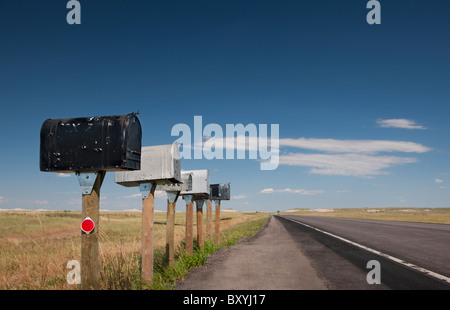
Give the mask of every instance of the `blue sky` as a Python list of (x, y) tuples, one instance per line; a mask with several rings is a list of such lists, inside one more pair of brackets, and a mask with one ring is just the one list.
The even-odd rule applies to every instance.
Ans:
[[(117, 115), (140, 111), (144, 146), (173, 143), (178, 137), (171, 137), (171, 128), (180, 122), (193, 127), (195, 116), (202, 116), (203, 124), (216, 123), (225, 128), (226, 124), (279, 124), (280, 164), (275, 171), (261, 171), (258, 160), (181, 160), (182, 169), (210, 169), (211, 183), (231, 183), (232, 200), (222, 205), (239, 210), (286, 210), (290, 208), (389, 207), (450, 207), (450, 142), (448, 138), (450, 131), (450, 42), (448, 34), (450, 5), (448, 1), (381, 1), (381, 25), (367, 25), (367, 1), (228, 1), (81, 1), (81, 25), (67, 25), (67, 1), (15, 1), (0, 2), (0, 103), (3, 111), (0, 126), (1, 153), (0, 208), (81, 210), (81, 192), (75, 175), (64, 176), (39, 171), (39, 132), (44, 119), (105, 115)], [(124, 188), (114, 183), (114, 173), (108, 173), (102, 187), (101, 209), (141, 209), (138, 189)], [(158, 194), (156, 209), (165, 210), (165, 194)], [(181, 199), (176, 207), (183, 211), (184, 203)]]

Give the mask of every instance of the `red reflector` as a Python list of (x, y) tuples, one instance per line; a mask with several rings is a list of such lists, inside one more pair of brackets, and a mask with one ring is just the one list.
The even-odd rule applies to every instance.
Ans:
[(92, 232), (93, 231), (95, 226), (94, 222), (91, 218), (87, 217), (82, 221), (81, 225), (81, 229), (84, 233), (88, 234)]

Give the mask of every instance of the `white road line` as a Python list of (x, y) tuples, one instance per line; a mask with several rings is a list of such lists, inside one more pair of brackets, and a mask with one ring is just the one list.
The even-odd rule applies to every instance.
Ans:
[(450, 278), (445, 276), (416, 265), (411, 263), (406, 262), (401, 259), (392, 256), (373, 249), (352, 241), (333, 234), (320, 229), (287, 217), (281, 217), (283, 218), (300, 224), (317, 231), (333, 237), (350, 244), (383, 257), (405, 266), (423, 273), (440, 280), (450, 283)]

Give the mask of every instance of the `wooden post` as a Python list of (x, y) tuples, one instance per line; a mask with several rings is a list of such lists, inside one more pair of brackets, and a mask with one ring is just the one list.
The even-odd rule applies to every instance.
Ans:
[(219, 245), (220, 241), (220, 201), (219, 199), (217, 203), (216, 201), (215, 214), (215, 241), (216, 245)]
[(188, 254), (192, 256), (193, 254), (193, 200), (190, 200), (190, 202), (186, 204), (186, 231), (185, 236), (186, 234), (186, 240), (185, 249)]
[(87, 234), (82, 231), (81, 234), (81, 289), (86, 290), (94, 289), (95, 290), (99, 289), (100, 285), (99, 260), (98, 254), (99, 252), (98, 236), (99, 230), (99, 209), (100, 189), (105, 176), (105, 171), (99, 171), (90, 194), (83, 194), (82, 199), (82, 220), (89, 216), (93, 220), (95, 227), (91, 233)]
[(142, 279), (149, 284), (153, 284), (153, 237), (154, 215), (154, 193), (156, 188), (156, 184), (145, 184), (147, 186), (147, 190), (150, 186), (149, 192), (143, 190), (143, 184), (140, 184), (141, 191), (143, 195), (142, 202), (142, 269)]
[(203, 205), (204, 201), (202, 200), (198, 200), (196, 201), (197, 211), (197, 239), (198, 245), (202, 247), (204, 246), (203, 227)]
[(167, 192), (168, 198), (167, 214), (166, 219), (166, 260), (169, 265), (174, 265), (175, 240), (175, 235), (174, 231), (175, 221), (175, 213), (176, 201), (180, 192)]
[(206, 238), (209, 240), (211, 240), (212, 234), (212, 200), (210, 199), (208, 200), (207, 209), (206, 228)]

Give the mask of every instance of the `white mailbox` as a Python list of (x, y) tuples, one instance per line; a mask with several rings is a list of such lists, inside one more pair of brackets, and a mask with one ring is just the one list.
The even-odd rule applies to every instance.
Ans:
[(209, 172), (208, 168), (203, 170), (194, 170), (182, 171), (182, 174), (192, 174), (192, 190), (188, 191), (181, 191), (180, 195), (193, 195), (197, 199), (205, 199), (209, 198), (210, 192), (209, 176)]
[(128, 187), (135, 187), (142, 183), (171, 184), (181, 182), (180, 154), (179, 152), (179, 144), (171, 144), (166, 145), (142, 147), (141, 152), (141, 169), (133, 171), (121, 171), (115, 173), (115, 183)]

